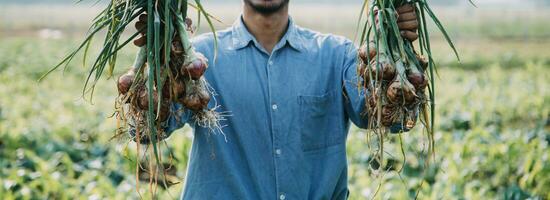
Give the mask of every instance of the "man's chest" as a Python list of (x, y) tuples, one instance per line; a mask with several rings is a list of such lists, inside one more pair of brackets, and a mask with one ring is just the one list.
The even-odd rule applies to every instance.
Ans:
[(229, 111), (235, 123), (244, 123), (248, 128), (239, 133), (257, 136), (258, 132), (272, 132), (272, 137), (298, 144), (303, 150), (313, 150), (341, 143), (345, 135), (344, 126), (345, 122), (342, 89), (342, 73), (337, 63), (321, 56), (303, 54), (296, 52), (285, 52), (269, 56), (249, 54), (243, 52), (221, 55), (214, 66), (207, 72), (206, 77), (218, 95), (214, 98), (223, 111)]
[(240, 102), (259, 101), (270, 102), (268, 101), (289, 102), (297, 100), (299, 96), (320, 96), (337, 91), (342, 91), (342, 73), (338, 63), (321, 54), (315, 53), (299, 52), (291, 50), (273, 53), (271, 56), (253, 53), (253, 49), (246, 49), (239, 51), (235, 51), (223, 54), (215, 61), (215, 65), (211, 67), (207, 73), (207, 78), (211, 83), (214, 89), (220, 94), (227, 94), (229, 99), (230, 98)]

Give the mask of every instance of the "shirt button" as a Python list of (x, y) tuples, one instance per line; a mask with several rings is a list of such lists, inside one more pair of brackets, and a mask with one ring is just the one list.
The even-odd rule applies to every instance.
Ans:
[(280, 200), (285, 200), (286, 198), (287, 197), (283, 194), (282, 193), (279, 197)]
[(276, 149), (275, 152), (278, 156), (279, 155), (282, 153), (281, 149)]
[(277, 104), (273, 104), (272, 107), (273, 110), (277, 110), (278, 109), (278, 105)]
[(273, 61), (269, 61), (268, 63), (269, 65), (273, 65)]

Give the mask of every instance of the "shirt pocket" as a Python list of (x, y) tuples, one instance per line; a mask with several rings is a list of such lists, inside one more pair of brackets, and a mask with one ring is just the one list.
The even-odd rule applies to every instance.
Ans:
[(298, 95), (299, 107), (299, 114), (300, 124), (298, 132), (300, 133), (302, 146), (302, 151), (310, 151), (322, 149), (335, 145), (343, 143), (344, 134), (340, 127), (340, 123), (338, 120), (337, 110), (338, 106), (333, 103), (335, 92), (330, 92), (322, 95)]

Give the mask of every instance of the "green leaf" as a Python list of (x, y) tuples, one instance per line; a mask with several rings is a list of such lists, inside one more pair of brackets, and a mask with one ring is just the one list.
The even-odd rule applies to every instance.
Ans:
[(442, 33), (444, 36), (446, 40), (454, 52), (459, 62), (460, 62), (460, 57), (458, 52), (448, 34), (440, 21), (436, 16), (426, 2), (420, 5), (423, 5), (426, 11), (436, 25)]
[(209, 14), (208, 14), (201, 3), (201, 1), (199, 0), (195, 0), (195, 2), (197, 6), (199, 12), (202, 13), (206, 20), (213, 34), (214, 40), (214, 63), (216, 59), (217, 58), (218, 42), (217, 35), (216, 31)]

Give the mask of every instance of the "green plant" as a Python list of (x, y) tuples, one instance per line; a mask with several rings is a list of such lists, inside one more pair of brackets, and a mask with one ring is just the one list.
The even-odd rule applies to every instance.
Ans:
[[(196, 52), (191, 44), (188, 31), (192, 31), (191, 24), (187, 20), (188, 5), (193, 6), (206, 19), (216, 38), (210, 15), (204, 9), (200, 0), (194, 0), (195, 4), (191, 4), (186, 0), (113, 0), (94, 19), (88, 35), (82, 43), (71, 53), (41, 78), (43, 78), (61, 66), (67, 66), (80, 51), (84, 52), (83, 64), (86, 65), (88, 51), (94, 37), (98, 35), (102, 29), (107, 31), (99, 54), (91, 66), (83, 90), (83, 96), (88, 93), (93, 96), (95, 87), (100, 78), (105, 75), (111, 77), (116, 66), (119, 51), (132, 41), (139, 46), (143, 45), (139, 50), (131, 70), (119, 78), (118, 85), (120, 95), (115, 104), (116, 116), (119, 121), (119, 135), (128, 131), (135, 134), (134, 139), (138, 144), (136, 149), (140, 153), (140, 143), (146, 143), (145, 156), (152, 150), (147, 169), (153, 197), (156, 191), (159, 174), (163, 174), (162, 165), (161, 142), (167, 135), (163, 129), (163, 124), (171, 114), (170, 107), (170, 102), (178, 102), (184, 105), (186, 109), (196, 112), (198, 124), (212, 128), (219, 128), (218, 120), (220, 116), (212, 109), (207, 108), (210, 98), (207, 83), (202, 77), (207, 67), (207, 61), (202, 54)], [(140, 21), (135, 25), (139, 30), (127, 39), (122, 40), (123, 34), (128, 26), (139, 17)], [(139, 179), (139, 171), (142, 167), (138, 159), (136, 173)], [(144, 36), (136, 40), (140, 33)], [(161, 181), (166, 188), (166, 181)], [(216, 50), (217, 41), (214, 46)]]

